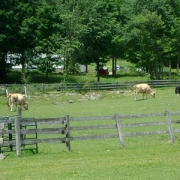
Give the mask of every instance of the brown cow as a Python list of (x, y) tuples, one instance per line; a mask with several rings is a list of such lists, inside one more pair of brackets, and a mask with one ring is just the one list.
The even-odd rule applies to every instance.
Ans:
[(9, 93), (11, 94), (7, 94), (7, 102), (8, 106), (10, 109), (11, 112), (13, 109), (13, 105), (14, 105), (16, 106), (15, 111), (16, 111), (18, 105), (22, 106), (21, 107), (23, 106), (26, 111), (28, 108), (28, 104), (25, 100), (24, 95), (17, 93)]

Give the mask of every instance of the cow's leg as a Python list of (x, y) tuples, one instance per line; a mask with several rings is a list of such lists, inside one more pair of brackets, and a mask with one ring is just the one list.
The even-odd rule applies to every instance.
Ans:
[(13, 103), (11, 103), (10, 107), (10, 111), (12, 111), (13, 107)]
[(12, 111), (13, 105), (13, 104), (10, 99), (9, 97), (8, 102), (9, 110)]
[(137, 90), (135, 90), (135, 102), (137, 99)]
[(147, 92), (145, 93), (146, 95), (146, 100), (147, 98)]

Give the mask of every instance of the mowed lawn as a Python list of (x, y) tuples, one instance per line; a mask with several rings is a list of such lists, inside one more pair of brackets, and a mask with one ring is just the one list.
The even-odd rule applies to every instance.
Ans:
[[(176, 133), (174, 143), (169, 142), (169, 135), (159, 135), (132, 137), (125, 138), (125, 149), (120, 148), (119, 139), (105, 139), (93, 140), (71, 141), (71, 151), (67, 153), (65, 144), (38, 144), (39, 153), (33, 154), (27, 151), (23, 152), (21, 157), (17, 157), (15, 152), (5, 152), (6, 160), (0, 160), (0, 180), (7, 180), (15, 179), (20, 180), (47, 180), (51, 179), (64, 180), (137, 180), (169, 180), (179, 180), (180, 170), (180, 134)], [(29, 104), (29, 111), (22, 111), (22, 117), (61, 117), (68, 115), (73, 117), (100, 116), (109, 116), (117, 113), (121, 115), (134, 114), (159, 113), (163, 112), (167, 110), (175, 112), (180, 111), (180, 96), (176, 96), (174, 92), (174, 87), (164, 88), (156, 89), (156, 97), (154, 100), (149, 94), (147, 100), (142, 100), (142, 94), (138, 96), (138, 101), (134, 100), (133, 92), (120, 93), (120, 91), (108, 91), (90, 92), (81, 94), (75, 93), (51, 93), (42, 95), (29, 93), (27, 100)], [(9, 116), (16, 115), (18, 112), (9, 112), (6, 105), (6, 97), (0, 96), (0, 116)]]

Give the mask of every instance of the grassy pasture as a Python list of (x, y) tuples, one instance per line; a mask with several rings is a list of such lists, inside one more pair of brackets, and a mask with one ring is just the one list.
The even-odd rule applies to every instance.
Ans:
[[(9, 152), (5, 153), (6, 159), (0, 161), (0, 179), (5, 180), (17, 179), (18, 180), (29, 180), (33, 179), (44, 180), (54, 179), (61, 180), (118, 180), (152, 180), (169, 179), (178, 180), (180, 172), (180, 135), (175, 133), (175, 141), (173, 144), (169, 142), (169, 134), (161, 135), (138, 137), (130, 137), (124, 139), (125, 149), (120, 148), (119, 139), (103, 139), (97, 140), (71, 141), (71, 152), (66, 152), (65, 144), (39, 144), (39, 154), (33, 154), (25, 150), (20, 158), (13, 152)], [(133, 92), (121, 93), (117, 91), (111, 91), (90, 92), (82, 94), (74, 93), (68, 93), (32, 94), (29, 92), (30, 97), (27, 98), (29, 105), (29, 110), (22, 112), (23, 117), (61, 117), (68, 115), (75, 117), (88, 116), (108, 116), (117, 113), (122, 115), (133, 114), (159, 113), (167, 110), (175, 112), (179, 111), (179, 106), (180, 96), (176, 96), (174, 92), (174, 88), (162, 88), (156, 90), (156, 98), (154, 99), (148, 95), (148, 100), (142, 100), (142, 95), (138, 96), (138, 101), (134, 100)], [(6, 97), (0, 96), (0, 116), (9, 116), (16, 115), (18, 112), (8, 112), (6, 105)], [(75, 124), (83, 125), (83, 122), (72, 122)], [(139, 121), (148, 121), (147, 117)], [(74, 103), (69, 103), (70, 99)], [(93, 98), (98, 96), (99, 99)], [(134, 119), (133, 121), (138, 121)]]

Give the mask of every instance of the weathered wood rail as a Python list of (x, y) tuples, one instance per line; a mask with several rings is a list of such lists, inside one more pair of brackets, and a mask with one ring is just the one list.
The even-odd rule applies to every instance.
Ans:
[[(15, 146), (17, 155), (21, 155), (21, 151), (24, 146), (25, 148), (27, 144), (50, 143), (66, 143), (67, 150), (71, 150), (70, 143), (73, 140), (79, 140), (102, 139), (117, 138), (122, 148), (125, 146), (124, 141), (126, 137), (146, 136), (151, 135), (158, 135), (169, 134), (170, 141), (173, 143), (175, 139), (174, 137), (174, 133), (180, 133), (180, 112), (172, 112), (166, 111), (162, 113), (143, 114), (123, 115), (116, 114), (112, 116), (82, 117), (72, 117), (68, 116), (56, 118), (25, 118), (25, 119), (21, 117), (21, 112), (19, 112), (18, 116), (12, 117), (5, 117), (0, 119), (0, 134), (4, 135), (13, 136), (16, 138), (12, 139), (1, 140), (0, 147), (7, 146)], [(15, 129), (4, 129), (4, 124), (11, 124), (15, 123)], [(26, 128), (30, 125), (35, 124), (33, 123), (37, 124), (36, 128), (30, 129)], [(26, 137), (31, 134), (32, 135), (37, 135), (36, 138), (28, 138)], [(38, 138), (41, 134), (43, 138)], [(52, 127), (53, 124), (56, 127)], [(52, 137), (48, 137), (51, 135)]]
[[(148, 83), (151, 87), (155, 88), (164, 87), (173, 87), (180, 86), (180, 81), (176, 80), (150, 80), (148, 81), (137, 81), (129, 82), (131, 81), (125, 82), (96, 82), (87, 84), (83, 83), (61, 83), (60, 82), (59, 87), (57, 90), (61, 91), (72, 90), (70, 91), (74, 90), (76, 91), (83, 90), (105, 90), (122, 89), (128, 89), (133, 87), (135, 85), (133, 84), (142, 83)], [(43, 88), (46, 89), (46, 87)]]
[[(69, 129), (69, 125), (68, 116), (60, 118), (25, 118), (25, 119), (21, 117), (21, 109), (19, 106), (18, 111), (18, 115), (13, 117), (1, 117), (0, 120), (0, 135), (1, 133), (0, 153), (7, 151), (12, 151), (15, 149), (18, 156), (21, 155), (21, 151), (24, 150), (34, 150), (38, 153), (38, 148), (37, 144), (40, 143), (65, 143), (67, 147), (67, 150), (70, 150), (70, 146), (69, 135), (70, 131), (66, 129)], [(40, 134), (47, 135), (52, 135), (53, 133), (53, 136), (58, 135), (58, 137), (44, 138), (40, 138), (39, 140), (39, 135), (42, 135)], [(43, 125), (46, 127), (40, 128), (37, 127), (41, 125)], [(31, 145), (31, 147), (27, 149), (27, 145)], [(56, 127), (52, 127), (52, 125), (54, 126)]]
[[(172, 112), (166, 111), (163, 113), (143, 114), (125, 115), (121, 115), (115, 114), (114, 116), (104, 117), (78, 117), (80, 118), (74, 117), (70, 117), (70, 122), (75, 121), (88, 121), (103, 120), (114, 119), (115, 121), (114, 125), (113, 126), (111, 121), (111, 125), (107, 125), (101, 126), (103, 125), (95, 126), (90, 126), (74, 127), (70, 126), (70, 130), (75, 131), (79, 130), (100, 129), (116, 129), (118, 133), (112, 134), (97, 135), (91, 136), (86, 136), (70, 137), (71, 140), (82, 140), (89, 139), (110, 138), (119, 138), (119, 140), (121, 147), (124, 147), (124, 138), (127, 137), (144, 136), (148, 135), (152, 135), (169, 134), (171, 142), (174, 142), (174, 133), (179, 133), (180, 131), (180, 126), (176, 129), (174, 129), (178, 127), (175, 126), (172, 129), (172, 125), (175, 125), (179, 124), (180, 122), (180, 112)], [(164, 129), (160, 129), (147, 131), (143, 132), (144, 131), (136, 132), (131, 132), (131, 130), (140, 127), (149, 127), (158, 126), (164, 126)], [(143, 118), (148, 118), (148, 122), (147, 120), (142, 120), (142, 122), (134, 122), (133, 118), (134, 119), (145, 119)], [(172, 116), (179, 116), (179, 120), (171, 120)], [(129, 132), (124, 132), (124, 129), (128, 129), (126, 128), (130, 128)], [(151, 121), (151, 118), (156, 118), (156, 121)], [(127, 124), (127, 120), (129, 121)]]
[[(112, 90), (119, 89), (121, 90), (128, 89), (132, 88), (134, 84), (141, 83), (148, 83), (152, 88), (167, 87), (173, 87), (180, 86), (180, 81), (178, 80), (148, 80), (150, 81), (146, 81), (120, 82), (102, 82), (82, 83), (64, 83), (44, 84), (28, 84), (26, 85), (29, 93), (31, 89), (33, 89), (37, 92), (42, 92), (42, 93), (51, 91), (73, 91), (92, 90)], [(9, 92), (23, 92), (24, 89), (24, 85), (22, 84), (15, 84), (17, 85), (9, 84), (0, 84), (0, 94), (5, 94), (5, 89), (8, 88)]]

